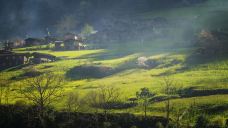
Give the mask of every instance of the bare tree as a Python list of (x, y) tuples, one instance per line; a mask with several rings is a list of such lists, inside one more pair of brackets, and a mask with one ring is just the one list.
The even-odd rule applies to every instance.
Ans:
[(95, 108), (95, 113), (99, 112), (98, 111), (98, 106), (100, 105), (98, 91), (93, 90), (93, 91), (88, 92), (85, 97), (86, 98), (84, 98), (89, 107)]
[(112, 107), (113, 103), (115, 103), (119, 101), (120, 99), (120, 93), (119, 89), (112, 86), (101, 86), (99, 89), (99, 96), (100, 108), (101, 106), (104, 110), (105, 115)]
[(166, 127), (168, 127), (169, 123), (170, 114), (172, 106), (171, 105), (171, 101), (170, 101), (172, 97), (172, 96), (176, 94), (176, 89), (175, 85), (176, 85), (174, 81), (169, 77), (164, 77), (163, 79), (163, 83), (162, 83), (164, 87), (164, 93), (166, 94), (167, 98), (166, 102), (165, 103), (166, 117), (168, 122), (167, 123)]
[(98, 112), (98, 108), (102, 108), (104, 111), (105, 119), (107, 115), (107, 114), (112, 108), (114, 104), (120, 101), (120, 97), (121, 95), (119, 89), (112, 86), (100, 86), (100, 88), (98, 90), (89, 92), (86, 97), (87, 101), (87, 103), (88, 103), (90, 107), (96, 108), (96, 113)]
[(21, 86), (20, 90), (23, 97), (27, 99), (30, 103), (31, 102), (38, 107), (38, 112), (39, 118), (43, 127), (45, 127), (44, 118), (46, 116), (45, 113), (45, 108), (57, 100), (62, 96), (62, 91), (61, 86), (63, 83), (63, 78), (59, 76), (52, 73), (46, 73), (42, 75), (39, 76), (24, 80), (24, 87)]
[(144, 113), (145, 119), (147, 116), (147, 112), (149, 104), (150, 104), (149, 99), (150, 98), (154, 96), (156, 94), (151, 93), (149, 89), (147, 88), (141, 88), (139, 92), (136, 92), (136, 94), (137, 98), (142, 100), (144, 102), (142, 104), (144, 109)]
[(82, 100), (80, 99), (79, 94), (74, 92), (71, 92), (67, 94), (66, 106), (69, 113), (70, 112), (78, 112), (78, 111), (80, 108), (82, 104)]

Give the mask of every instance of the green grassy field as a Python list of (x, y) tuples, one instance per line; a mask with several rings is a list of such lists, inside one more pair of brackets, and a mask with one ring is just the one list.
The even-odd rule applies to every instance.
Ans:
[[(41, 72), (55, 72), (65, 77), (66, 81), (64, 85), (63, 84), (64, 93), (73, 92), (79, 93), (81, 98), (91, 91), (96, 90), (101, 86), (112, 86), (118, 88), (121, 93), (121, 100), (125, 102), (130, 98), (135, 97), (137, 91), (144, 87), (148, 88), (158, 96), (163, 94), (164, 85), (162, 85), (163, 77), (167, 76), (174, 80), (177, 88), (187, 89), (192, 87), (197, 90), (205, 90), (228, 89), (228, 57), (215, 58), (198, 62), (189, 62), (188, 60), (193, 48), (189, 48), (183, 47), (177, 48), (178, 44), (183, 40), (178, 41), (178, 42), (166, 40), (155, 40), (150, 42), (147, 42), (142, 46), (136, 43), (109, 46), (113, 49), (82, 50), (83, 51), (62, 51), (40, 50), (34, 51), (28, 48), (15, 49), (15, 52), (36, 52), (52, 54), (58, 57), (58, 61), (54, 62), (9, 69), (1, 73), (2, 76), (11, 81), (10, 103), (14, 103), (18, 101), (24, 100), (21, 96), (18, 91), (23, 79), (19, 79), (26, 72), (28, 67), (32, 67)], [(182, 98), (172, 99), (172, 104), (175, 109), (185, 109), (194, 104), (203, 112), (214, 111), (210, 116), (219, 115), (228, 118), (228, 94), (218, 94), (216, 95), (203, 96), (197, 97)], [(198, 12), (204, 13), (210, 11), (210, 4), (214, 4), (212, 0), (205, 6), (197, 6), (189, 8), (181, 8), (169, 11), (170, 12), (164, 11), (143, 14), (144, 17), (148, 18), (160, 16), (175, 18), (176, 20), (178, 13), (178, 18), (194, 18), (199, 15)], [(74, 68), (82, 65), (97, 66), (103, 66), (112, 68), (114, 72), (106, 76), (99, 78), (91, 78), (75, 79), (79, 74), (72, 74)], [(165, 116), (164, 108), (165, 104), (164, 101), (150, 104), (148, 111), (150, 115), (160, 115)], [(142, 68), (137, 65), (137, 59), (144, 56), (159, 62), (159, 65), (153, 68)], [(143, 114), (142, 106), (137, 106), (129, 109), (111, 110), (114, 112), (120, 113), (128, 112), (136, 114)], [(53, 105), (58, 109), (63, 109), (65, 105), (64, 98), (59, 102)], [(178, 28), (174, 29), (175, 33), (173, 32), (173, 28), (171, 28), (170, 32), (177, 35), (182, 32)], [(86, 106), (80, 110), (83, 112), (89, 112), (93, 109)], [(214, 11), (217, 9), (223, 9), (224, 5), (222, 4), (215, 9), (211, 9)], [(204, 105), (211, 106), (205, 110)], [(208, 18), (201, 18), (202, 22)], [(203, 16), (206, 17), (210, 17), (210, 14)], [(68, 75), (70, 71), (72, 73)]]
[[(89, 92), (97, 89), (101, 86), (113, 86), (120, 89), (122, 101), (127, 101), (128, 98), (135, 97), (136, 92), (140, 90), (140, 88), (146, 87), (158, 95), (162, 95), (164, 86), (161, 84), (164, 76), (168, 76), (176, 82), (177, 87), (185, 88), (194, 87), (200, 90), (207, 89), (211, 90), (218, 89), (227, 89), (228, 87), (227, 83), (228, 73), (228, 59), (217, 60), (201, 64), (195, 63), (190, 65), (187, 61), (191, 49), (184, 49), (177, 50), (169, 49), (158, 51), (149, 48), (140, 51), (140, 47), (138, 50), (130, 51), (122, 51), (118, 49), (104, 50), (67, 51), (55, 52), (44, 50), (38, 52), (51, 54), (61, 58), (58, 62), (46, 63), (30, 66), (42, 72), (54, 72), (65, 76), (66, 82), (64, 85), (64, 92), (76, 92), (80, 94), (81, 98)], [(67, 76), (67, 72), (80, 65), (106, 66), (117, 70), (115, 73), (98, 79), (94, 78), (74, 79), (74, 76)], [(212, 95), (210, 96), (188, 98), (173, 99), (173, 105), (177, 108), (186, 108), (195, 101), (198, 106), (208, 104), (219, 105), (217, 104), (228, 105), (227, 95)], [(19, 76), (23, 75), (28, 67), (23, 67), (25, 68), (12, 69), (2, 72), (3, 76), (11, 81), (12, 92), (10, 93), (12, 100), (9, 100), (13, 103), (24, 99), (20, 99), (20, 95), (17, 90), (23, 79), (12, 80)], [(137, 57), (145, 56), (151, 59), (158, 60), (162, 62), (154, 68), (146, 69), (137, 65)], [(150, 105), (149, 113), (155, 115), (164, 115), (164, 102), (159, 102)], [(129, 112), (137, 114), (143, 114), (142, 107), (138, 106), (137, 107), (120, 110), (113, 110), (113, 112)], [(55, 104), (56, 108), (60, 109), (64, 108), (64, 99), (57, 103), (59, 104)], [(221, 115), (228, 116), (226, 113), (228, 109), (224, 109)], [(172, 64), (173, 59), (179, 63)], [(221, 113), (214, 113), (220, 115)]]

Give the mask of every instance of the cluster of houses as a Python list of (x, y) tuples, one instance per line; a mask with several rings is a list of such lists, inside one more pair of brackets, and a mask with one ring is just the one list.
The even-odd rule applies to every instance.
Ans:
[(17, 66), (29, 63), (37, 64), (45, 62), (52, 62), (56, 60), (55, 56), (49, 54), (45, 54), (36, 52), (32, 53), (16, 53), (12, 51), (13, 48), (26, 47), (35, 46), (46, 45), (51, 43), (54, 44), (54, 50), (81, 50), (86, 49), (87, 45), (85, 45), (82, 37), (76, 35), (71, 33), (67, 33), (62, 37), (57, 37), (47, 36), (44, 38), (28, 38), (24, 40), (22, 39), (16, 39), (9, 41), (4, 41), (3, 43), (3, 47), (0, 51), (0, 70), (3, 70), (8, 68)]
[(28, 47), (35, 46), (46, 45), (51, 43), (54, 44), (54, 50), (82, 50), (87, 48), (87, 44), (86, 46), (85, 43), (82, 37), (78, 35), (70, 33), (68, 33), (63, 36), (59, 37), (55, 36), (50, 36), (50, 35), (43, 38), (32, 38), (20, 39), (20, 38), (9, 40), (3, 42), (4, 48), (6, 50), (12, 51), (11, 50), (13, 49), (11, 48)]
[(87, 44), (86, 46), (85, 44), (82, 37), (71, 33), (67, 33), (69, 34), (65, 34), (62, 40), (61, 39), (59, 40), (52, 40), (55, 46), (54, 45), (55, 49), (56, 50), (83, 50), (87, 48)]
[(56, 60), (56, 57), (52, 55), (48, 54), (38, 53), (37, 52), (31, 53), (17, 53), (10, 51), (4, 50), (0, 50), (0, 70), (2, 70), (13, 67), (25, 64), (34, 63), (32, 64), (37, 64), (45, 62), (52, 62)]

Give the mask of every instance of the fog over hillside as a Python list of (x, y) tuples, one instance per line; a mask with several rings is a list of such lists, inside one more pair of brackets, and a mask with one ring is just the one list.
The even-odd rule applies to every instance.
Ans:
[(0, 128), (132, 128), (228, 128), (228, 0), (0, 0)]
[[(213, 3), (219, 3), (219, 1), (223, 2), (217, 5), (207, 5), (208, 0), (114, 0), (116, 1), (110, 0), (9, 0), (5, 1), (0, 1), (0, 39), (2, 40), (19, 37), (22, 38), (26, 38), (26, 36), (35, 37), (44, 37), (47, 33), (47, 29), (53, 34), (58, 34), (66, 32), (74, 32), (76, 33), (80, 31), (83, 25), (87, 23), (93, 26), (95, 29), (104, 33), (110, 33), (111, 37), (110, 40), (115, 40), (118, 38), (127, 38), (127, 35), (121, 34), (130, 32), (128, 36), (136, 36), (131, 32), (136, 30), (135, 34), (139, 34), (139, 37), (148, 36), (148, 32), (148, 31), (152, 32), (149, 36), (154, 37), (155, 33), (162, 33), (164, 37), (177, 36), (163, 33), (165, 30), (160, 30), (160, 28), (172, 28), (183, 27), (187, 32), (195, 26), (199, 21), (204, 22), (200, 18), (211, 13), (210, 10), (218, 8), (220, 6), (224, 6), (224, 1), (225, 0), (219, 0)], [(204, 6), (208, 7), (208, 10), (203, 10), (200, 12), (196, 12), (188, 17), (187, 19), (180, 16), (180, 18), (171, 18), (172, 14), (163, 16), (155, 15), (147, 21), (145, 19), (141, 19), (143, 14), (164, 11), (168, 12), (184, 8), (190, 8), (197, 6)], [(148, 25), (149, 23), (154, 24), (148, 28)], [(224, 11), (223, 9), (219, 9), (216, 11)], [(185, 15), (189, 15), (188, 10)], [(144, 33), (140, 30), (145, 30)], [(204, 18), (211, 18), (210, 16)], [(217, 14), (213, 15), (217, 17)], [(178, 35), (182, 37), (184, 35)], [(137, 25), (142, 27), (137, 27)], [(125, 29), (129, 28), (129, 30)], [(147, 33), (147, 35), (143, 34)]]

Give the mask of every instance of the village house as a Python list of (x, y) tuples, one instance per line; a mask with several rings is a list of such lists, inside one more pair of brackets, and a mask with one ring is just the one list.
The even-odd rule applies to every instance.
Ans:
[(44, 45), (46, 43), (45, 39), (35, 38), (29, 38), (25, 39), (25, 46), (28, 46), (26, 47), (31, 46)]
[(25, 41), (22, 39), (17, 38), (19, 39), (14, 39), (12, 40), (13, 44), (13, 48), (17, 48), (22, 47), (25, 45)]
[(50, 55), (51, 54), (47, 54), (35, 52), (30, 55), (33, 57), (30, 61), (31, 62), (37, 64), (39, 64), (45, 62), (52, 62), (56, 60), (56, 56)]
[(76, 35), (71, 33), (68, 33), (64, 35), (64, 46), (65, 50), (75, 50), (76, 48), (76, 44), (77, 36)]
[(4, 49), (6, 51), (12, 51), (13, 47), (13, 42), (12, 42), (8, 40), (4, 42), (3, 50)]
[(82, 37), (76, 35), (71, 33), (68, 33), (64, 35), (62, 40), (58, 40), (54, 42), (55, 44), (55, 49), (58, 50), (82, 50), (86, 48), (87, 47), (84, 43), (83, 45), (83, 41)]
[(72, 39), (67, 39), (69, 40), (64, 40), (64, 46), (65, 50), (75, 50), (76, 48), (76, 40)]
[(28, 63), (29, 53), (16, 53), (9, 51), (1, 50), (0, 53), (0, 70), (6, 69), (12, 67), (18, 66), (26, 63), (27, 61)]
[(63, 48), (63, 41), (59, 40), (58, 40), (54, 42), (55, 50), (62, 50)]
[(49, 54), (39, 53), (35, 52), (31, 54), (32, 53), (16, 53), (9, 51), (4, 50), (0, 50), (0, 70), (2, 70), (13, 67), (29, 63), (38, 64), (45, 62), (52, 62), (56, 60), (56, 56), (51, 55)]

